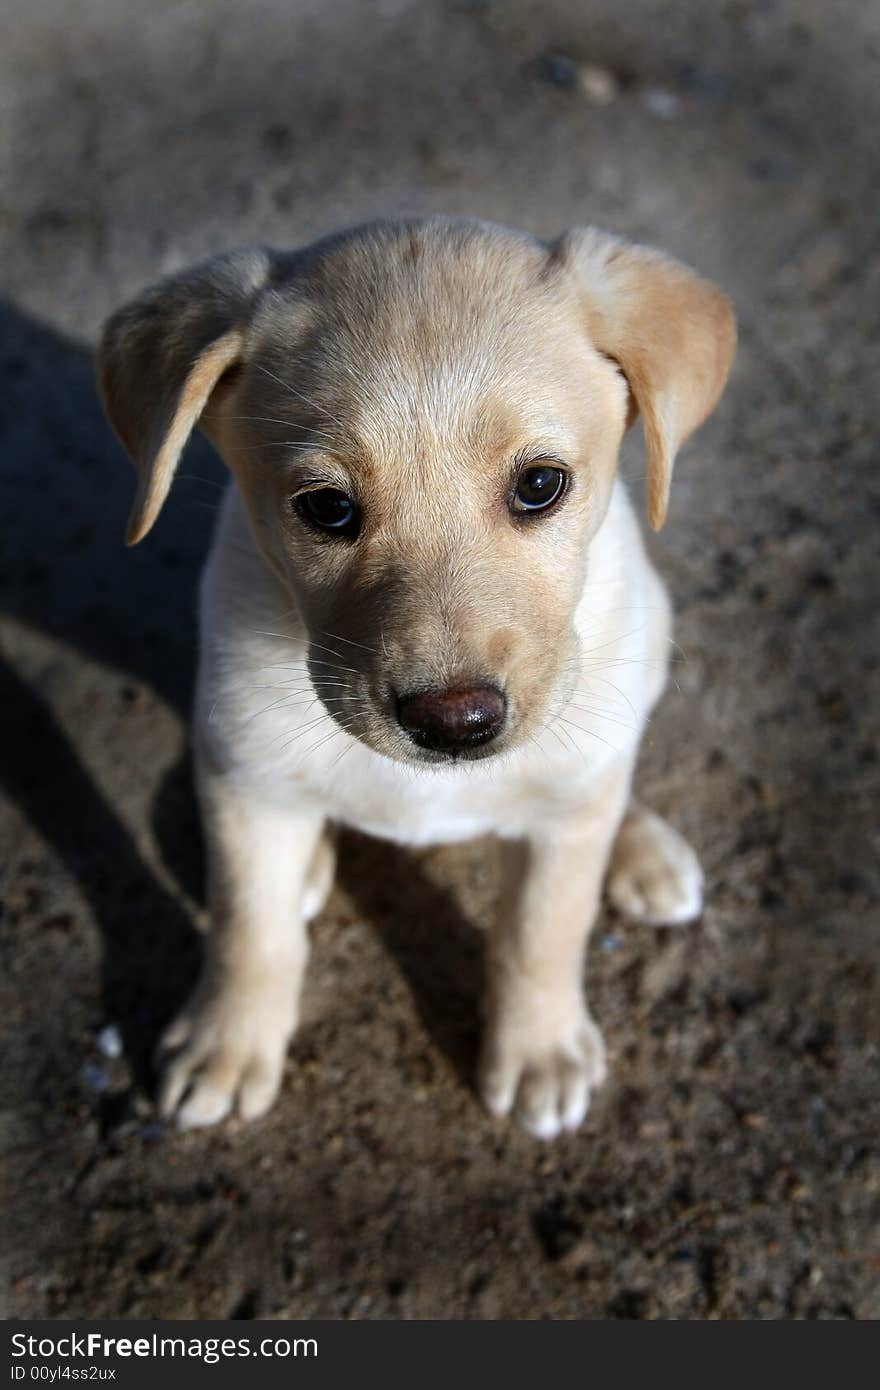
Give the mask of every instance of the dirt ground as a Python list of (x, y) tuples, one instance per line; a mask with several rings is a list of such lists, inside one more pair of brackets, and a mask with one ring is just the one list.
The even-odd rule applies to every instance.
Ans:
[[(5, 1312), (22, 1317), (585, 1318), (880, 1317), (880, 1227), (877, 788), (880, 301), (880, 5), (859, 0), (672, 0), (667, 4), (574, 0), (213, 0), (81, 3), (42, 2), (4, 9), (1, 24), (0, 268), (2, 691), (2, 1097)], [(663, 245), (723, 282), (739, 306), (742, 348), (723, 407), (680, 459), (669, 524), (653, 548), (674, 595), (684, 655), (643, 751), (640, 790), (697, 844), (708, 876), (708, 905), (699, 925), (651, 933), (604, 914), (589, 959), (591, 1002), (608, 1041), (613, 1073), (580, 1134), (549, 1148), (484, 1117), (472, 1093), (483, 927), (498, 884), (489, 843), (413, 855), (350, 837), (337, 890), (315, 929), (306, 1014), (277, 1108), (253, 1128), (178, 1135), (158, 1127), (149, 1104), (149, 1051), (197, 968), (201, 861), (185, 739), (194, 642), (193, 596), (222, 474), (206, 445), (194, 445), (157, 533), (135, 553), (121, 546), (133, 476), (99, 416), (90, 356), (103, 315), (142, 284), (193, 259), (244, 241), (293, 246), (337, 226), (393, 211), (480, 214), (548, 235), (585, 220)], [(643, 469), (635, 442), (624, 468), (638, 490)]]

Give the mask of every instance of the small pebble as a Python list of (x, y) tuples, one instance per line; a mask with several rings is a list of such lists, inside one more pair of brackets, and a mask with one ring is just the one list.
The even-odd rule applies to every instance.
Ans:
[(102, 1055), (109, 1059), (118, 1059), (122, 1054), (123, 1048), (121, 1035), (115, 1025), (110, 1024), (101, 1029), (96, 1038), (98, 1048)]
[(96, 1094), (103, 1094), (109, 1089), (109, 1078), (103, 1067), (88, 1062), (82, 1069), (81, 1076), (86, 1085)]
[(551, 53), (544, 58), (543, 69), (544, 75), (551, 84), (561, 88), (573, 88), (577, 85), (578, 75), (578, 66), (568, 55), (557, 53)]
[(614, 101), (619, 93), (619, 82), (610, 70), (594, 64), (582, 64), (577, 67), (576, 76), (576, 84), (578, 91), (594, 105), (607, 105)]
[(543, 59), (543, 72), (546, 79), (555, 86), (577, 92), (594, 105), (608, 105), (619, 96), (620, 85), (614, 73), (605, 67), (591, 63), (580, 63), (565, 53), (550, 53)]
[(827, 1107), (822, 1097), (815, 1097), (810, 1103), (809, 1128), (816, 1139), (824, 1139), (827, 1134)]
[(602, 950), (608, 953), (613, 953), (617, 951), (623, 943), (623, 939), (620, 935), (612, 933), (602, 937), (600, 944)]
[(659, 87), (649, 87), (644, 90), (642, 100), (647, 110), (652, 114), (663, 119), (670, 119), (674, 117), (680, 112), (682, 103), (679, 97), (673, 92), (668, 89)]

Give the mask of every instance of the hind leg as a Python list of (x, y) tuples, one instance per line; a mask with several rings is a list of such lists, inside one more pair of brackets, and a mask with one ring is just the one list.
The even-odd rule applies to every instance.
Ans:
[(695, 853), (681, 835), (662, 819), (633, 801), (624, 818), (613, 848), (606, 880), (606, 893), (613, 906), (629, 917), (655, 925), (676, 925), (692, 921), (701, 914), (703, 901), (703, 875)]

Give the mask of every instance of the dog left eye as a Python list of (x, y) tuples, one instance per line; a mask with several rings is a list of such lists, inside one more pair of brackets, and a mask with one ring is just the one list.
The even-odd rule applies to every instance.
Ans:
[(359, 513), (353, 500), (344, 492), (334, 487), (312, 489), (295, 498), (296, 509), (307, 524), (328, 534), (352, 539), (356, 537), (360, 528)]
[(511, 501), (512, 510), (519, 513), (543, 511), (554, 505), (561, 497), (565, 489), (567, 474), (561, 469), (549, 464), (544, 463), (525, 468), (518, 476)]

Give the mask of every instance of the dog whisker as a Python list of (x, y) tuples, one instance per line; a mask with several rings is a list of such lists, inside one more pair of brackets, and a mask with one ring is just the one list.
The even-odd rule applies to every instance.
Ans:
[[(249, 716), (243, 721), (246, 725), (251, 723), (261, 715), (282, 706), (289, 706), (295, 700), (295, 693), (291, 693), (286, 696), (273, 702)], [(315, 696), (310, 697), (307, 695), (302, 699), (301, 703), (311, 705), (317, 703), (319, 697)]]
[(307, 450), (319, 447), (335, 447), (336, 441), (330, 434), (313, 426), (302, 427), (293, 421), (259, 415), (234, 415), (226, 418), (240, 422), (246, 422), (276, 424), (290, 430), (307, 434), (308, 438), (299, 438), (295, 440), (270, 440), (261, 444), (245, 445), (234, 452), (241, 452), (253, 447), (257, 448), (272, 447), (295, 447)]
[(236, 414), (227, 416), (228, 419), (238, 422), (271, 423), (280, 425), (288, 429), (295, 430), (299, 428), (296, 422), (278, 417), (269, 417), (264, 415), (242, 414)]
[[(332, 717), (329, 713), (323, 710), (320, 714), (295, 731), (281, 746), (279, 751), (283, 752), (302, 737), (311, 729), (325, 721), (329, 721)], [(285, 731), (285, 733), (278, 736), (270, 742), (269, 747), (286, 736), (289, 731)], [(317, 699), (314, 703), (318, 703)]]
[(191, 481), (201, 483), (207, 486), (212, 487), (221, 492), (226, 492), (229, 486), (228, 480), (222, 483), (212, 479), (188, 473), (179, 473), (176, 475), (177, 481)]
[(352, 646), (360, 648), (372, 654), (376, 654), (376, 649), (365, 644), (344, 637), (338, 634), (327, 632), (322, 632), (322, 635), (329, 637), (333, 640), (337, 640)]
[(580, 732), (596, 739), (615, 752), (621, 751), (616, 746), (600, 736), (593, 730), (587, 729), (573, 721), (572, 721), (561, 715), (557, 717), (564, 724), (569, 725)]
[[(279, 665), (288, 664), (292, 666), (296, 664), (329, 666), (338, 671), (346, 671), (356, 675), (362, 674), (354, 668), (339, 665), (338, 661), (332, 663), (309, 657), (301, 663), (279, 663)], [(253, 629), (255, 633), (289, 641), (296, 641), (300, 640), (280, 633), (257, 629)], [(319, 649), (341, 658), (341, 654), (334, 652), (332, 648), (327, 647), (313, 641), (310, 645), (315, 646)]]
[[(555, 723), (556, 715), (551, 715), (543, 724), (535, 737), (538, 746), (540, 746), (540, 740), (546, 732), (551, 732), (565, 753), (565, 744)], [(549, 756), (546, 750), (542, 750), (546, 760)]]
[(632, 702), (626, 694), (617, 686), (592, 671), (589, 675), (590, 682), (597, 681), (610, 687), (626, 704), (635, 718), (637, 717), (636, 710)]
[(277, 638), (281, 640), (293, 642), (302, 642), (305, 644), (306, 639), (302, 637), (297, 637), (290, 634), (285, 634), (270, 630), (260, 629), (252, 629), (253, 632), (259, 635), (263, 635)]
[(645, 630), (647, 623), (642, 625), (596, 646), (586, 649), (584, 653), (584, 658), (591, 658), (597, 651), (602, 651), (641, 633)]
[(315, 694), (314, 688), (310, 686), (299, 686), (291, 689), (291, 683), (287, 682), (283, 682), (279, 684), (259, 683), (246, 687), (247, 690), (287, 690), (289, 695), (310, 693)]
[(249, 454), (253, 452), (270, 449), (283, 449), (288, 452), (312, 453), (322, 446), (317, 444), (313, 441), (307, 442), (296, 440), (272, 440), (233, 447), (226, 446), (224, 451), (230, 455)]
[[(332, 690), (324, 687), (316, 687), (310, 684), (306, 685), (296, 685), (286, 682), (279, 683), (258, 683), (246, 688), (253, 690), (287, 690), (290, 695), (306, 695), (317, 696), (322, 699), (342, 698)], [(346, 691), (350, 688), (340, 682), (335, 690)]]
[(343, 759), (345, 755), (355, 747), (355, 740), (350, 739), (344, 746), (334, 759), (330, 766), (329, 771), (333, 771)]
[(275, 382), (296, 399), (298, 399), (311, 409), (315, 409), (339, 426), (347, 435), (348, 429), (342, 420), (317, 401), (311, 400), (290, 383), (284, 381), (260, 363), (255, 363), (258, 369)]
[(560, 722), (564, 723), (560, 714), (558, 712), (554, 717), (554, 721), (552, 726), (557, 733), (564, 750), (567, 745), (583, 763), (588, 763), (587, 754), (576, 743), (572, 736), (565, 727), (559, 727)]
[[(310, 646), (326, 652), (338, 658), (335, 668), (341, 671), (347, 671), (357, 675), (362, 674), (354, 668), (339, 665), (338, 661), (343, 659), (343, 654), (339, 653), (330, 647), (312, 640)], [(313, 664), (322, 664), (327, 665), (332, 663), (316, 661)], [(311, 656), (308, 660), (312, 661)]]
[[(296, 681), (302, 681), (307, 688), (328, 688), (333, 686), (350, 688), (352, 684), (344, 675), (336, 673), (337, 669), (328, 664), (328, 668), (333, 674), (312, 673), (306, 665), (298, 666), (287, 663), (280, 663), (254, 669), (256, 674), (290, 672), (284, 683), (290, 685)], [(273, 674), (272, 679), (281, 679)]]
[(605, 721), (614, 723), (623, 728), (631, 732), (637, 732), (637, 729), (631, 724), (599, 710), (586, 706), (569, 703), (568, 709), (594, 716), (594, 717)]
[[(668, 662), (661, 659), (645, 658), (600, 658), (597, 663), (598, 669), (603, 670), (624, 666), (640, 666), (665, 668)], [(595, 679), (592, 669), (583, 673)], [(669, 658), (669, 662), (676, 662), (676, 658)]]
[[(312, 674), (306, 663), (279, 662), (253, 668), (258, 672), (288, 670), (294, 672), (290, 679), (308, 679), (313, 685), (326, 684), (350, 684), (339, 676), (330, 676), (322, 674)], [(326, 663), (331, 670), (338, 670), (330, 663)]]
[(321, 747), (330, 742), (340, 734), (347, 733), (348, 728), (352, 727), (356, 722), (359, 716), (356, 714), (344, 724), (337, 720), (334, 720), (336, 727), (331, 733), (320, 738), (317, 743), (309, 747), (301, 756), (300, 761), (300, 765), (305, 762), (307, 758), (314, 755)]

